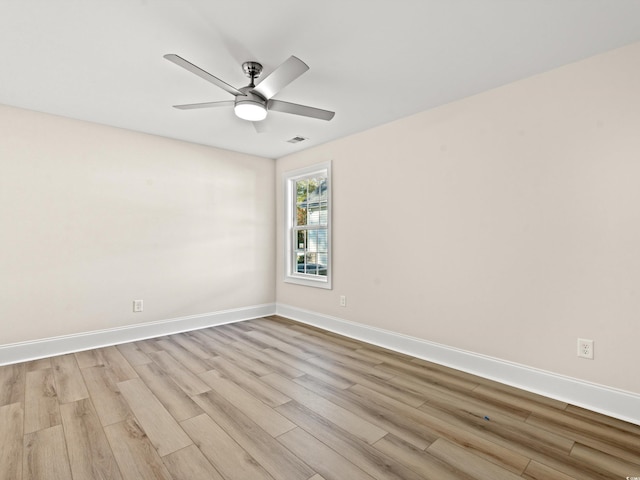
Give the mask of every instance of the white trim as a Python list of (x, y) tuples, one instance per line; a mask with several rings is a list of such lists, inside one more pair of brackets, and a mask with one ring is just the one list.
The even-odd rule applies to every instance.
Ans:
[(4, 365), (97, 348), (199, 329), (271, 315), (275, 314), (275, 303), (265, 304), (176, 318), (171, 319), (80, 333), (4, 345), (0, 345), (0, 365)]
[(460, 370), (584, 408), (636, 424), (640, 426), (640, 394), (625, 391), (577, 379), (519, 364), (459, 349), (382, 329), (361, 324), (279, 303), (276, 306), (276, 314), (281, 316), (376, 345)]

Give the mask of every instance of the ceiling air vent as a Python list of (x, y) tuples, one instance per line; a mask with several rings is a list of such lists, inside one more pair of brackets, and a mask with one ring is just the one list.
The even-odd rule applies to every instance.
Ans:
[(289, 143), (293, 143), (291, 144), (299, 143), (303, 141), (307, 140), (307, 138), (300, 136), (296, 136), (286, 141)]

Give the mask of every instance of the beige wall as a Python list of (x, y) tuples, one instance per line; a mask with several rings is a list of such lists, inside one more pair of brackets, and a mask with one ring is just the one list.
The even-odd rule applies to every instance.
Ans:
[[(91, 331), (274, 302), (274, 162), (270, 160), (8, 107), (0, 107), (0, 345), (9, 343)], [(144, 299), (144, 313), (132, 313), (132, 300)]]
[[(330, 291), (286, 284), (282, 280), (282, 185), (277, 183), (278, 248), (276, 295), (278, 302), (604, 385), (640, 393), (640, 377), (637, 373), (640, 335), (640, 64), (640, 43), (608, 53), (278, 160), (275, 171), (278, 179), (284, 171), (326, 160), (333, 160), (333, 201), (334, 289)], [(576, 338), (595, 339), (595, 361), (576, 357)], [(339, 295), (347, 295), (347, 308), (339, 307)]]

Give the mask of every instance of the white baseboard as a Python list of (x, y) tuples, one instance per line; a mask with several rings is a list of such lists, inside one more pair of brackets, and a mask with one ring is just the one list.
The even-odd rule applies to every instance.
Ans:
[(101, 330), (80, 333), (11, 344), (0, 345), (0, 365), (4, 365), (97, 348), (199, 329), (271, 315), (275, 314), (275, 304), (271, 303), (234, 309), (176, 318), (165, 320)]
[(314, 312), (283, 304), (276, 304), (277, 315), (311, 325), (349, 337), (473, 374), (594, 411), (629, 422), (640, 425), (640, 395), (530, 367), (420, 339)]

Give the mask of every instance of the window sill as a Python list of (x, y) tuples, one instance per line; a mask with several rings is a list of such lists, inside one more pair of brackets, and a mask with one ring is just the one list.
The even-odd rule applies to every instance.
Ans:
[(331, 283), (329, 279), (325, 278), (319, 279), (310, 278), (306, 276), (302, 276), (286, 275), (284, 279), (285, 283), (297, 284), (298, 285), (313, 287), (325, 289), (332, 289)]

